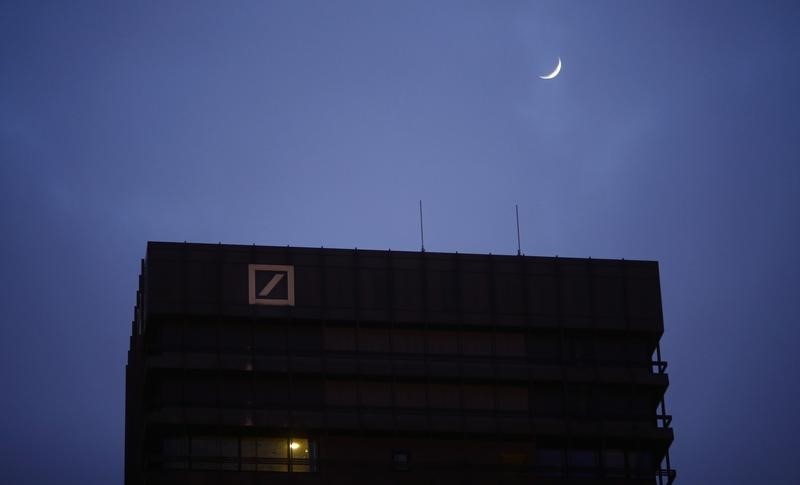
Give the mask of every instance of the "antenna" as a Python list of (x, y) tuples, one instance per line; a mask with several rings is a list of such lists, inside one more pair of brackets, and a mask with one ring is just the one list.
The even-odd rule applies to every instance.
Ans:
[(423, 219), (422, 204), (422, 200), (419, 200), (419, 208), (420, 222), (421, 244), (421, 252), (425, 252), (424, 243), (424, 238)]
[(519, 219), (518, 204), (515, 204), (516, 222), (517, 235), (518, 247), (517, 255), (520, 256), (522, 255), (521, 250), (521, 243), (520, 234)]

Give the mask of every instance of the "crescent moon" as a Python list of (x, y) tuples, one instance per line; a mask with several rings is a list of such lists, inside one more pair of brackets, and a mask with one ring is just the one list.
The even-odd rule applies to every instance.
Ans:
[(539, 79), (548, 80), (555, 78), (560, 72), (562, 65), (562, 63), (560, 57), (558, 59), (558, 63), (554, 71), (547, 75), (543, 76), (538, 76), (541, 78)]

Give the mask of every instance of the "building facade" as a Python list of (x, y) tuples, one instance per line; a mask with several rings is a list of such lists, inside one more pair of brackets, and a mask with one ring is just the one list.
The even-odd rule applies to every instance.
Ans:
[(143, 262), (127, 365), (125, 485), (155, 484), (540, 483), (667, 484), (675, 478), (667, 453), (674, 436), (663, 400), (669, 382), (658, 345), (663, 329), (658, 266), (656, 262), (439, 253), (195, 244), (150, 242)]

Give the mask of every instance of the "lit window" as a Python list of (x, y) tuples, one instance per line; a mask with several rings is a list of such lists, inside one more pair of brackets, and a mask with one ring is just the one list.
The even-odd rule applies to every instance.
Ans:
[(292, 438), (289, 443), (289, 447), (292, 469), (293, 472), (309, 472), (314, 471), (312, 460), (315, 454), (314, 452), (313, 445), (308, 439), (296, 438)]
[(288, 467), (287, 459), (289, 445), (285, 438), (258, 438), (256, 445), (258, 462), (257, 471), (269, 471), (288, 472)]
[(163, 464), (164, 468), (187, 468), (187, 457), (189, 468), (201, 470), (255, 471), (270, 472), (316, 472), (316, 446), (314, 442), (306, 438), (264, 437), (200, 437), (188, 438), (166, 437), (162, 443)]

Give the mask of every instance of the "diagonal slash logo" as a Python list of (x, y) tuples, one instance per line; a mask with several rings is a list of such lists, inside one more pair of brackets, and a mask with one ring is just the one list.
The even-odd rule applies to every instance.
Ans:
[(294, 267), (287, 265), (269, 265), (249, 264), (248, 269), (248, 280), (249, 304), (254, 305), (285, 306), (294, 306)]

